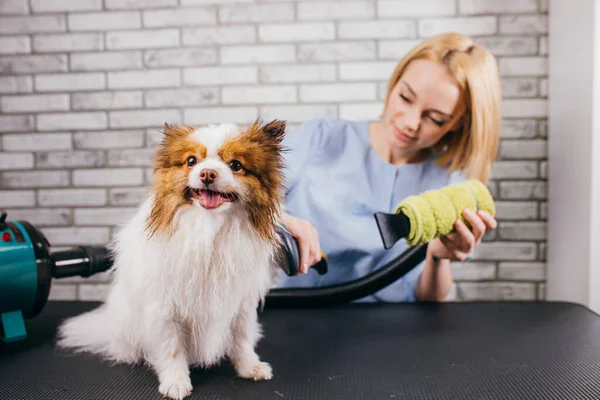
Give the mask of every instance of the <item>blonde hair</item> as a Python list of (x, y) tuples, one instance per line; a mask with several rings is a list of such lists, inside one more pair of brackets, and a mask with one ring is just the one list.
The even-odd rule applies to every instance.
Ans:
[(456, 110), (457, 118), (451, 122), (450, 130), (432, 149), (436, 157), (436, 164), (451, 171), (462, 170), (468, 178), (478, 179), (484, 183), (488, 181), (492, 166), (495, 159), (499, 143), (502, 99), (500, 78), (496, 61), (490, 51), (467, 36), (456, 33), (447, 33), (429, 37), (408, 52), (398, 63), (389, 80), (384, 111), (387, 107), (390, 94), (410, 62), (417, 59), (424, 59), (436, 62), (446, 66), (450, 74), (456, 81), (461, 90), (461, 94)]

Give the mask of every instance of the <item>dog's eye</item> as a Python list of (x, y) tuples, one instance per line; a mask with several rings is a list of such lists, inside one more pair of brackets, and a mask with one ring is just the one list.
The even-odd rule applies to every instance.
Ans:
[(232, 160), (229, 164), (230, 168), (235, 172), (239, 172), (242, 168), (242, 164), (237, 160)]
[(187, 160), (187, 166), (192, 166), (196, 164), (197, 160), (195, 156), (189, 156)]

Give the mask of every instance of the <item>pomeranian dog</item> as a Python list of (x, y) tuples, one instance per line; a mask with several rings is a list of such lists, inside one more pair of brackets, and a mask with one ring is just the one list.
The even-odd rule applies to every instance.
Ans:
[(268, 292), (274, 285), (277, 274), (276, 253), (280, 242), (277, 233), (283, 184), (282, 140), (285, 133), (285, 121), (274, 120), (268, 123), (257, 121), (246, 129), (227, 124), (198, 127), (165, 125), (163, 140), (156, 152), (153, 183), (149, 195), (129, 221), (122, 226), (110, 247), (114, 259), (112, 283), (104, 303), (94, 310), (64, 321), (58, 329), (57, 345), (62, 348), (99, 355), (105, 359), (120, 363), (147, 363), (158, 376), (158, 391), (168, 398), (181, 399), (191, 394), (190, 367), (209, 367), (228, 358), (241, 378), (264, 380), (272, 378), (272, 365), (259, 359), (254, 347), (263, 334), (256, 314)]

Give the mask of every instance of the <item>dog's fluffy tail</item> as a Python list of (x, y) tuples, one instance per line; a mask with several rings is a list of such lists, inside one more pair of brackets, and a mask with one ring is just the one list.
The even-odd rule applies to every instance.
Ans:
[(58, 332), (57, 345), (63, 348), (70, 348), (77, 351), (82, 351), (94, 353), (105, 353), (109, 350), (110, 336), (110, 324), (105, 305), (96, 309), (68, 319), (59, 326)]
[(70, 349), (76, 352), (85, 352), (99, 355), (106, 359), (112, 360), (118, 362), (134, 362), (136, 357), (132, 354), (127, 354), (119, 349), (124, 347), (119, 345), (120, 341), (117, 334), (117, 327), (119, 321), (112, 320), (107, 305), (103, 305), (96, 309), (66, 320), (58, 327), (57, 342), (58, 346), (65, 349)]

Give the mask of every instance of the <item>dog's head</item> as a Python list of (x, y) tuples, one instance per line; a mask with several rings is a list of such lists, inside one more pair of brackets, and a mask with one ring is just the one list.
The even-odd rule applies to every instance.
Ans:
[(272, 236), (275, 216), (282, 196), (283, 175), (282, 139), (285, 133), (285, 122), (276, 120), (265, 124), (257, 121), (246, 129), (231, 124), (213, 125), (198, 127), (165, 125), (163, 140), (156, 152), (153, 188), (156, 198), (148, 225), (152, 233), (170, 229), (176, 212), (183, 207), (196, 207), (207, 212), (222, 213), (232, 212), (241, 208), (247, 212), (253, 225), (261, 235)]

